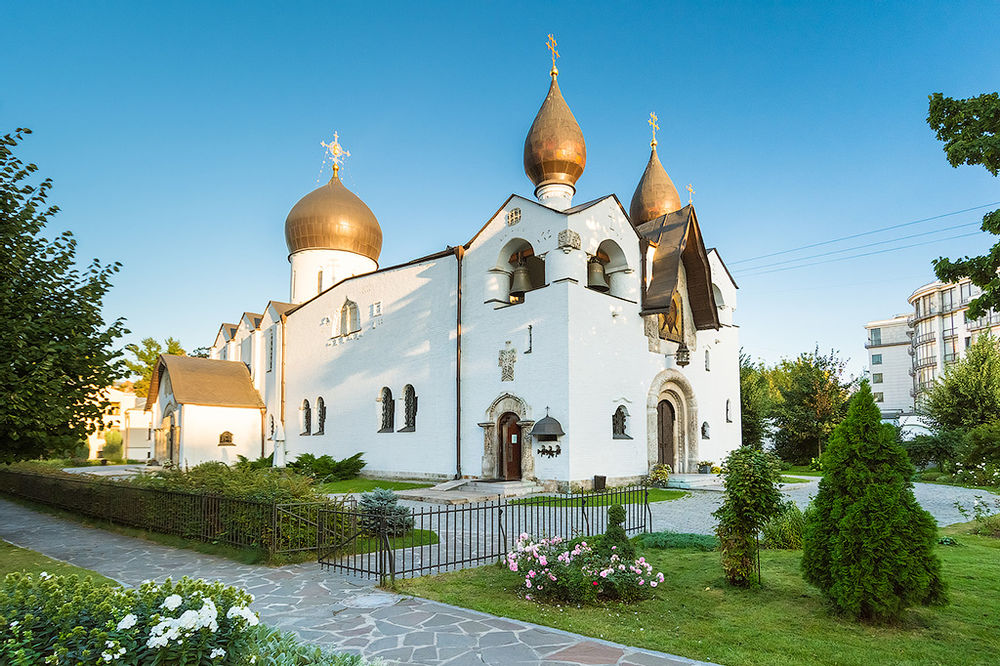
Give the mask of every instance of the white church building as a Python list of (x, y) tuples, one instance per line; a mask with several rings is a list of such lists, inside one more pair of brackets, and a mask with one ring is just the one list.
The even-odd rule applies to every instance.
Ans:
[(533, 480), (549, 488), (590, 488), (595, 475), (606, 476), (609, 486), (636, 482), (656, 463), (668, 463), (675, 472), (694, 472), (700, 460), (718, 462), (740, 444), (739, 343), (734, 318), (737, 287), (717, 251), (706, 247), (694, 206), (683, 203), (657, 156), (655, 134), (649, 159), (627, 211), (614, 194), (574, 205), (575, 186), (587, 163), (583, 133), (561, 94), (554, 66), (549, 91), (524, 141), (524, 169), (534, 186), (534, 199), (512, 193), (483, 224), (470, 224), (461, 244), (397, 266), (379, 267), (383, 233), (374, 212), (339, 180), (340, 144), (328, 146), (334, 157), (333, 179), (296, 202), (284, 223), (291, 270), (289, 302), (269, 301), (261, 313), (244, 312), (236, 324), (222, 323), (208, 359), (160, 360), (148, 404), (157, 433), (155, 458), (183, 464), (274, 454), (277, 466), (305, 452), (341, 458), (363, 452), (367, 474), (384, 478)]

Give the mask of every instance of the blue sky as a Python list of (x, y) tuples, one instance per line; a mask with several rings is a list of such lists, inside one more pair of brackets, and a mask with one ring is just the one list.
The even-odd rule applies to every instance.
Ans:
[(586, 136), (589, 159), (575, 201), (616, 193), (627, 206), (648, 155), (648, 112), (658, 112), (660, 157), (679, 189), (692, 182), (706, 243), (719, 248), (741, 285), (738, 315), (744, 349), (771, 361), (819, 346), (839, 348), (857, 373), (865, 363), (863, 322), (906, 310), (908, 293), (933, 277), (929, 261), (936, 256), (981, 253), (990, 243), (985, 234), (942, 240), (978, 228), (969, 226), (828, 258), (935, 240), (910, 249), (771, 273), (747, 270), (774, 262), (978, 221), (984, 211), (974, 211), (822, 248), (751, 263), (743, 259), (1000, 200), (1000, 182), (978, 167), (950, 168), (925, 119), (929, 92), (961, 97), (998, 90), (1000, 10), (996, 3), (436, 3), (46, 3), (6, 3), (0, 13), (4, 72), (0, 95), (0, 128), (28, 127), (36, 131), (20, 152), (56, 181), (52, 200), (63, 208), (51, 230), (69, 228), (78, 236), (82, 258), (118, 260), (125, 264), (105, 305), (108, 315), (127, 317), (131, 337), (179, 337), (187, 348), (210, 344), (219, 324), (289, 295), (283, 222), (292, 204), (317, 185), (323, 157), (321, 143), (337, 130), (351, 154), (343, 180), (371, 206), (385, 231), (381, 265), (390, 265), (466, 241), (511, 192), (532, 196), (521, 162), (523, 138), (549, 85), (546, 34), (554, 31), (560, 45), (560, 85)]

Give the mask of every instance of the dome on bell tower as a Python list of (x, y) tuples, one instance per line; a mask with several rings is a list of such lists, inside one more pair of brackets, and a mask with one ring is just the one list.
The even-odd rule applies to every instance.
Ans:
[(657, 143), (655, 136), (657, 116), (651, 112), (649, 124), (653, 129), (653, 138), (650, 144), (651, 152), (647, 165), (637, 185), (631, 201), (629, 216), (633, 225), (637, 226), (671, 212), (678, 210), (682, 207), (680, 197), (675, 186), (659, 160), (656, 149)]

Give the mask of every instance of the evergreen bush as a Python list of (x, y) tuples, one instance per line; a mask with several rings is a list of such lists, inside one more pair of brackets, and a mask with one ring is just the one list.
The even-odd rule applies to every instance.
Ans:
[(362, 494), (358, 503), (358, 510), (362, 515), (361, 522), (365, 530), (372, 534), (379, 534), (385, 531), (390, 537), (403, 535), (413, 528), (414, 520), (408, 507), (398, 506), (398, 498), (392, 490), (377, 488), (372, 491)]
[(781, 502), (779, 486), (781, 476), (779, 462), (776, 456), (768, 452), (749, 447), (740, 447), (733, 451), (725, 461), (723, 467), (725, 494), (722, 506), (712, 514), (720, 520), (716, 532), (719, 539), (723, 568), (727, 579), (732, 585), (745, 586), (751, 584), (754, 572), (759, 579), (758, 554), (758, 535), (763, 526), (778, 512)]
[(770, 519), (763, 527), (761, 533), (761, 544), (763, 548), (772, 549), (799, 550), (802, 546), (802, 538), (804, 523), (804, 515), (795, 502), (790, 500), (782, 503), (779, 513)]
[(847, 417), (834, 430), (823, 458), (824, 472), (813, 507), (808, 513), (804, 528), (802, 569), (806, 580), (820, 589), (836, 608), (859, 619), (881, 622), (897, 619), (907, 607), (917, 604), (943, 603), (946, 597), (940, 562), (934, 551), (938, 531), (934, 519), (916, 503), (910, 482), (914, 469), (891, 427), (883, 425), (869, 385), (865, 381), (850, 402)]
[(597, 549), (600, 554), (606, 556), (617, 554), (622, 560), (634, 560), (636, 555), (635, 548), (622, 525), (626, 519), (626, 511), (621, 505), (615, 504), (609, 507), (607, 513), (607, 526), (604, 534), (599, 541)]
[(366, 464), (362, 458), (361, 452), (342, 460), (337, 460), (328, 455), (324, 455), (317, 457), (309, 453), (298, 456), (295, 461), (289, 463), (288, 467), (300, 473), (311, 477), (322, 483), (339, 480), (355, 479)]

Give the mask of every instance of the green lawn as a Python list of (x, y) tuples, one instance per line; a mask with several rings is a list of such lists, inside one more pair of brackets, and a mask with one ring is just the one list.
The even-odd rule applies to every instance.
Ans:
[(666, 576), (666, 582), (657, 589), (655, 598), (629, 606), (551, 607), (518, 598), (515, 593), (524, 579), (495, 565), (403, 581), (401, 591), (464, 607), (546, 625), (599, 638), (732, 666), (766, 664), (831, 664), (857, 666), (900, 664), (995, 664), (1000, 641), (1000, 541), (966, 534), (968, 527), (952, 526), (943, 531), (956, 536), (962, 545), (958, 547), (937, 546), (952, 601), (945, 607), (910, 610), (899, 627), (866, 626), (831, 614), (818, 592), (804, 583), (799, 572), (801, 551), (762, 551), (763, 587), (758, 590), (741, 590), (727, 586), (721, 573), (718, 553), (687, 550), (644, 550), (647, 559)]
[(430, 487), (435, 484), (423, 482), (407, 482), (357, 478), (348, 480), (335, 481), (326, 483), (321, 486), (322, 491), (329, 494), (338, 493), (359, 493), (368, 492), (377, 488), (383, 488), (391, 490), (406, 490)]
[(822, 472), (809, 469), (809, 467), (805, 465), (794, 465), (788, 470), (783, 470), (784, 473), (805, 476), (811, 476), (820, 477), (822, 476)]
[[(580, 497), (538, 496), (510, 500), (509, 504), (528, 504), (542, 506), (579, 506), (581, 502)], [(649, 488), (649, 503), (675, 500), (688, 495), (687, 491), (674, 489)], [(599, 501), (591, 496), (587, 501), (587, 506), (609, 506), (616, 495), (612, 494), (600, 495)]]
[(804, 483), (808, 483), (811, 481), (808, 479), (804, 479), (786, 476), (782, 475), (781, 478), (781, 483), (790, 484)]
[[(414, 547), (437, 544), (439, 540), (437, 533), (431, 530), (414, 529), (402, 536), (396, 537), (391, 537), (389, 540), (390, 549)], [(343, 552), (342, 555), (355, 554), (364, 554), (370, 552), (375, 552), (379, 550), (379, 545), (377, 541), (373, 536), (366, 538), (360, 538), (355, 542), (356, 546), (354, 550), (350, 552)]]
[(21, 571), (32, 573), (46, 572), (55, 575), (69, 575), (88, 576), (95, 580), (95, 582), (117, 584), (116, 582), (93, 571), (77, 567), (73, 565), (55, 560), (34, 551), (18, 547), (0, 539), (0, 576), (4, 576), (9, 573)]

